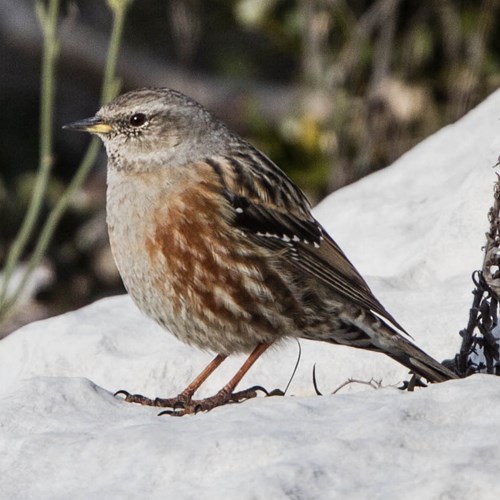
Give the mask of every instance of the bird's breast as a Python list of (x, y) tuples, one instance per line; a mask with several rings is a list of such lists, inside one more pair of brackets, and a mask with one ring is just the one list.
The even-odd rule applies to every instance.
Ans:
[(214, 183), (206, 176), (195, 182), (191, 179), (173, 184), (166, 181), (149, 182), (147, 178), (131, 178), (126, 174), (115, 172), (108, 176), (107, 217), (111, 246), (116, 263), (128, 292), (141, 310), (167, 328), (183, 341), (220, 352), (248, 351), (260, 341), (271, 341), (289, 325), (275, 316), (276, 289), (284, 290), (283, 282), (275, 283), (280, 278), (269, 268), (266, 254), (250, 244), (245, 235), (230, 226), (231, 208), (220, 194), (220, 186)]

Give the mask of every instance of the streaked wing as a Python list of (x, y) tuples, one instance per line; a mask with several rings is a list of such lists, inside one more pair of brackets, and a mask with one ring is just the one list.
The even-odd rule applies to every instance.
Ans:
[(366, 283), (336, 243), (312, 216), (306, 219), (289, 212), (284, 212), (274, 208), (251, 202), (247, 198), (233, 195), (226, 191), (226, 196), (236, 212), (234, 222), (235, 226), (246, 233), (256, 243), (272, 250), (284, 252), (288, 257), (291, 264), (299, 271), (309, 276), (313, 276), (342, 296), (363, 308), (370, 310), (385, 318), (402, 331), (407, 333), (375, 297)]
[(237, 139), (238, 148), (231, 155), (205, 159), (219, 177), (223, 189), (223, 193), (235, 212), (233, 225), (243, 231), (258, 245), (287, 255), (291, 264), (301, 273), (314, 277), (342, 296), (363, 308), (371, 311), (385, 319), (403, 332), (407, 333), (375, 297), (367, 284), (335, 242), (312, 216), (309, 202), (301, 190), (268, 158), (261, 152), (249, 144)]

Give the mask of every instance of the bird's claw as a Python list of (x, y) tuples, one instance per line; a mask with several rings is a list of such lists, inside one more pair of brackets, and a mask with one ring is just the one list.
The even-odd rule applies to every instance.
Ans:
[(186, 404), (190, 402), (191, 396), (182, 393), (177, 396), (178, 397), (165, 399), (159, 398), (151, 399), (142, 395), (138, 394), (132, 394), (125, 390), (120, 390), (114, 393), (114, 397), (121, 395), (125, 396), (124, 401), (131, 403), (135, 403), (147, 406), (162, 407), (168, 407), (173, 409), (182, 408)]
[(228, 393), (223, 389), (213, 396), (204, 399), (196, 400), (192, 400), (190, 395), (182, 393), (174, 398), (168, 398), (164, 399), (160, 398), (151, 399), (139, 394), (131, 394), (125, 390), (119, 390), (114, 395), (116, 396), (121, 395), (125, 396), (124, 401), (149, 406), (159, 407), (168, 409), (162, 411), (157, 415), (181, 416), (209, 411), (216, 407), (231, 403), (239, 403), (257, 397), (259, 391), (264, 393), (266, 397), (278, 395), (283, 395), (283, 392), (277, 389), (270, 392), (261, 386), (254, 386), (238, 392)]
[(125, 397), (125, 399), (130, 396), (130, 393), (128, 391), (124, 390), (118, 390), (112, 395), (115, 397), (119, 395), (124, 395)]

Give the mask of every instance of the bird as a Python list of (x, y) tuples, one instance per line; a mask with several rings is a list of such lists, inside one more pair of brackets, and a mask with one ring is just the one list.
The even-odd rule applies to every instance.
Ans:
[[(183, 93), (167, 88), (143, 88), (122, 94), (104, 106), (92, 117), (66, 125), (65, 129), (93, 133), (103, 141), (108, 159), (107, 168), (106, 217), (112, 253), (127, 292), (140, 310), (184, 343), (217, 354), (209, 365), (176, 397), (150, 399), (142, 395), (119, 391), (126, 401), (165, 408), (162, 413), (179, 416), (195, 413), (256, 396), (253, 390), (235, 392), (236, 387), (255, 361), (270, 347), (291, 338), (314, 340), (384, 353), (431, 383), (457, 378), (456, 374), (415, 345), (406, 331), (373, 294), (366, 282), (334, 240), (313, 216), (310, 203), (299, 187), (265, 154), (232, 131), (203, 106)], [(229, 355), (247, 353), (247, 359), (233, 378), (218, 393), (203, 399), (193, 399), (195, 392), (207, 378)]]

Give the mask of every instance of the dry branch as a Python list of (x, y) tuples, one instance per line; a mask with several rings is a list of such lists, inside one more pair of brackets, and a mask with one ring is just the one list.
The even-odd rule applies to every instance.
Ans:
[[(497, 173), (497, 180), (494, 187), (494, 202), (488, 214), (490, 228), (486, 235), (485, 253), (482, 270), (473, 273), (473, 279), (475, 286), (473, 303), (469, 313), (469, 319), (467, 327), (460, 332), (462, 339), (462, 345), (460, 351), (455, 360), (457, 371), (462, 377), (486, 369), (487, 373), (500, 375), (499, 348), (496, 337), (493, 332), (498, 324), (499, 301), (500, 291), (500, 177)], [(484, 363), (474, 361), (473, 355), (484, 354)]]

